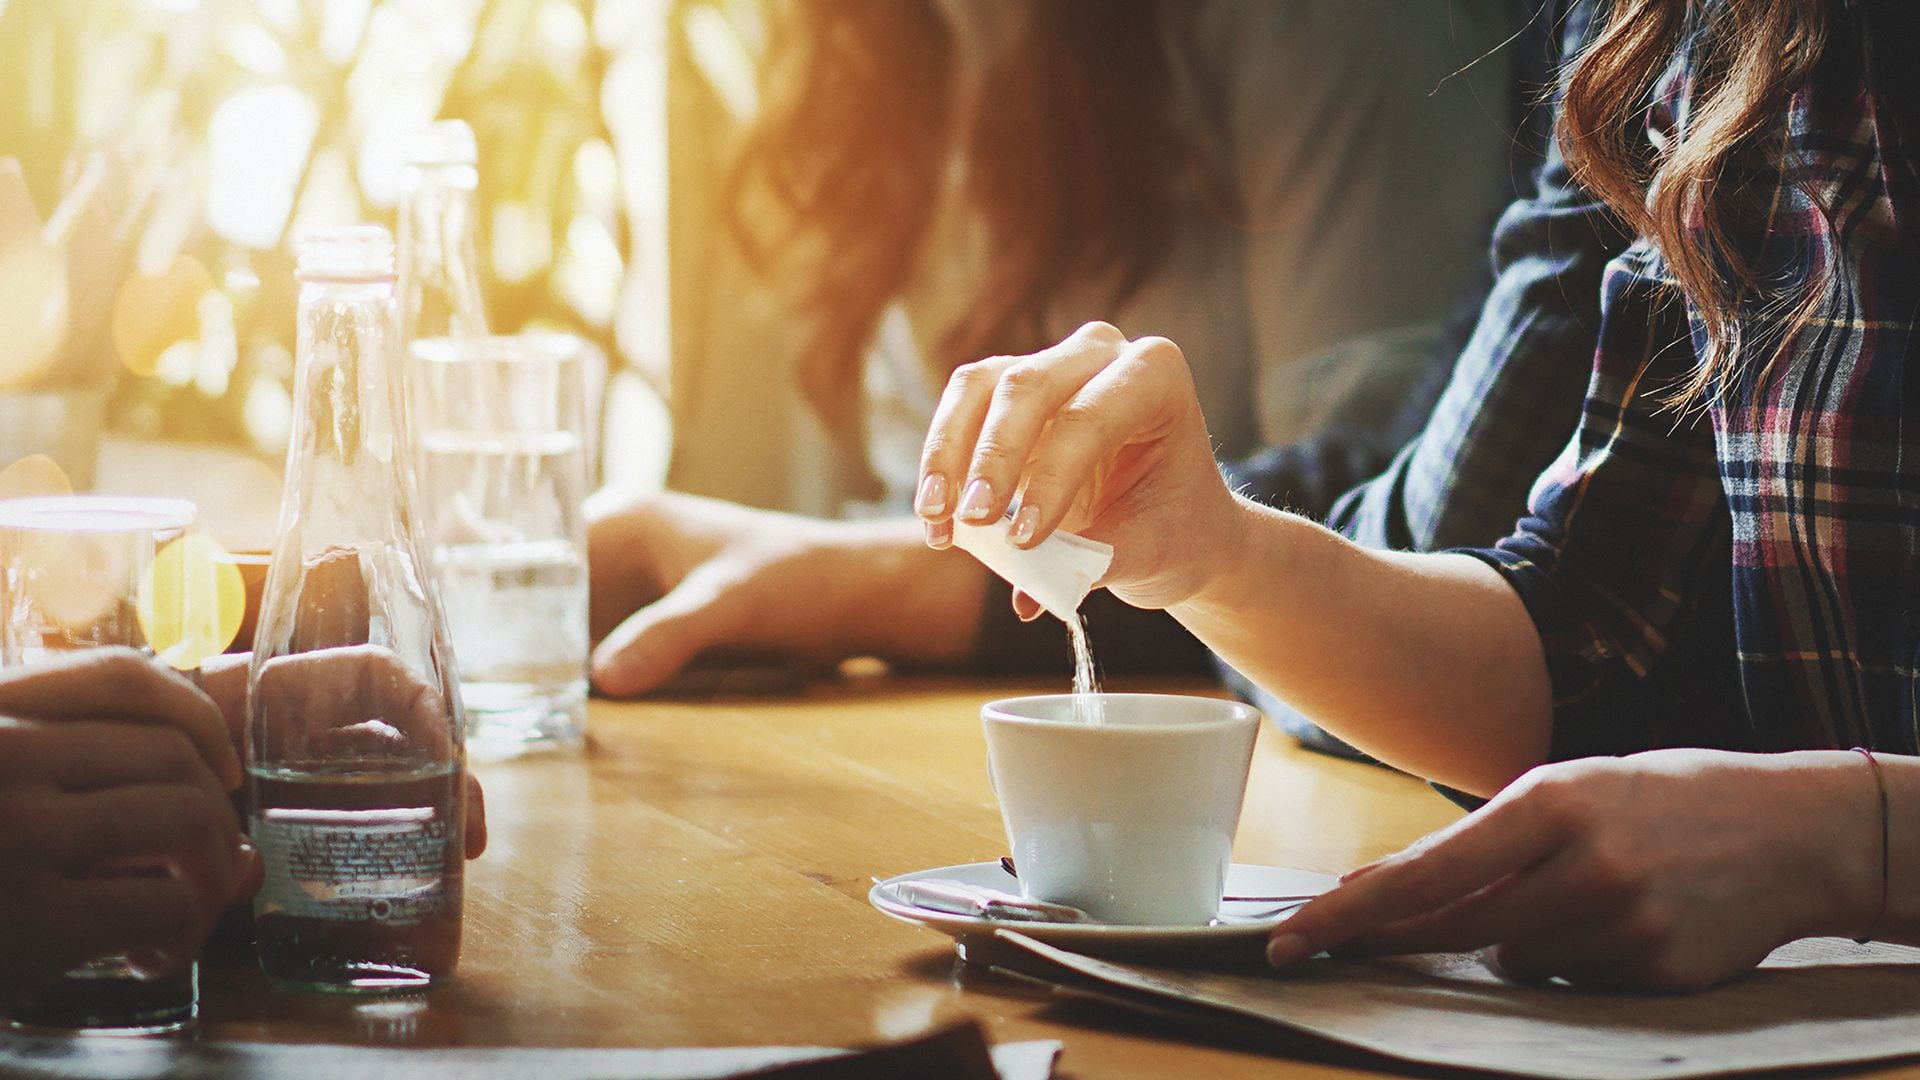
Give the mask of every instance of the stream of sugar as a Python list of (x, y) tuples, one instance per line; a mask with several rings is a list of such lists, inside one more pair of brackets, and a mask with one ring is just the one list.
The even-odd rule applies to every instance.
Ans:
[(1077, 614), (1074, 618), (1065, 620), (1069, 632), (1074, 655), (1074, 670), (1072, 703), (1074, 720), (1079, 723), (1104, 724), (1104, 710), (1099, 694), (1098, 674), (1095, 667), (1084, 617)]

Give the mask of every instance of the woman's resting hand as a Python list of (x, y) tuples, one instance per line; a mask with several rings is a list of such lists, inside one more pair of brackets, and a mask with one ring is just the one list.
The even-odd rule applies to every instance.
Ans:
[(1021, 503), (1010, 533), (1016, 545), (1032, 546), (1061, 526), (1115, 546), (1115, 559), (1102, 585), (1136, 607), (1163, 608), (1193, 599), (1215, 582), (1234, 555), (1241, 514), (1219, 474), (1188, 366), (1176, 345), (1161, 338), (1128, 339), (1107, 323), (1090, 323), (1059, 344), (1030, 356), (992, 358), (957, 368), (939, 403), (924, 447), (916, 509), (927, 523), (928, 542), (938, 548), (950, 542), (952, 521), (978, 524), (999, 520), (1018, 494)]
[(230, 797), (242, 779), (238, 756), (216, 704), (189, 680), (130, 650), (101, 648), (0, 674), (0, 926), (0, 987), (28, 987), (91, 959), (127, 952), (137, 967), (159, 974), (176, 969), (195, 955), (224, 908), (258, 887), (259, 862), (242, 838)]
[(1857, 755), (1833, 751), (1765, 755), (1666, 749), (1620, 758), (1593, 758), (1535, 768), (1480, 810), (1398, 854), (1351, 872), (1335, 890), (1301, 908), (1273, 937), (1268, 958), (1285, 967), (1323, 950), (1355, 956), (1483, 949), (1508, 977), (1526, 982), (1558, 977), (1577, 983), (1667, 992), (1700, 990), (1744, 974), (1780, 944), (1813, 934), (1860, 934), (1873, 919), (1880, 898), (1879, 819), (1873, 779)]
[(667, 491), (628, 495), (604, 491), (589, 502), (589, 552), (592, 586), (593, 680), (601, 693), (628, 697), (661, 687), (704, 653), (727, 652), (824, 667), (862, 651), (890, 659), (929, 663), (956, 663), (972, 648), (985, 592), (985, 572), (969, 558), (926, 551), (911, 520), (838, 523)]

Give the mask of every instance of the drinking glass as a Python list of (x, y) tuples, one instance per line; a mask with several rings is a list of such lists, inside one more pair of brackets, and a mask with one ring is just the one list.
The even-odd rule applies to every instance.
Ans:
[(466, 709), (469, 755), (494, 759), (541, 747), (577, 745), (584, 739), (589, 645), (586, 534), (582, 508), (588, 484), (585, 353), (579, 340), (556, 334), (416, 339), (410, 347), (412, 410), (424, 508)]
[[(183, 500), (88, 496), (64, 496), (0, 501), (0, 665), (21, 665), (77, 649), (118, 645), (154, 651), (142, 618), (143, 600), (149, 626), (156, 608), (184, 617), (192, 606), (181, 599), (155, 596), (157, 587), (186, 589), (186, 574), (153, 572), (156, 557), (165, 546), (188, 535), (196, 523), (196, 506)], [(137, 976), (124, 956), (107, 956), (84, 964), (47, 985), (0, 1004), (0, 1012), (13, 1028), (91, 1034), (156, 1034), (179, 1030), (196, 1020), (198, 1008), (198, 962), (174, 975), (148, 981)], [(173, 621), (169, 632), (178, 632), (182, 623)], [(124, 870), (130, 874), (166, 871)]]

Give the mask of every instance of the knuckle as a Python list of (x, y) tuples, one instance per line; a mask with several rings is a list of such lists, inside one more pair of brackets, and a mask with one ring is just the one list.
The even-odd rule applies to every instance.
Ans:
[(1672, 950), (1664, 950), (1635, 965), (1635, 981), (1648, 989), (1660, 992), (1678, 994), (1697, 992), (1711, 987), (1715, 981), (1709, 973)]
[(972, 459), (974, 473), (996, 476), (1019, 462), (1018, 451), (1002, 436), (992, 433), (985, 433), (974, 447)]
[(211, 804), (210, 796), (195, 788), (174, 786), (165, 789), (158, 797), (159, 805), (170, 828), (176, 831), (176, 841), (186, 844), (212, 842), (220, 833), (220, 821)]
[(171, 726), (151, 729), (144, 752), (151, 754), (164, 771), (163, 775), (185, 779), (208, 775), (208, 767), (199, 748), (185, 731)]
[(955, 368), (950, 377), (948, 385), (951, 390), (966, 394), (991, 388), (998, 380), (1001, 365), (993, 358), (963, 364)]
[(1074, 337), (1088, 342), (1115, 345), (1124, 344), (1127, 339), (1119, 329), (1110, 323), (1100, 320), (1094, 320), (1083, 324), (1075, 332)]
[(1054, 416), (1053, 421), (1056, 430), (1083, 431), (1097, 427), (1102, 418), (1102, 411), (1097, 404), (1077, 398), (1066, 402)]
[(1555, 766), (1534, 769), (1516, 782), (1515, 799), (1523, 800), (1532, 812), (1541, 816), (1549, 825), (1564, 829), (1575, 828), (1585, 820), (1587, 807), (1583, 791), (1575, 777)]
[(926, 471), (955, 453), (957, 441), (951, 434), (943, 430), (937, 429), (928, 434), (923, 444), (922, 453), (922, 470)]
[(1029, 359), (1018, 362), (1005, 369), (998, 379), (995, 388), (995, 393), (1004, 399), (1019, 399), (1043, 394), (1054, 380), (1053, 371), (1043, 362)]
[(1177, 372), (1183, 374), (1188, 370), (1183, 353), (1177, 344), (1165, 337), (1151, 336), (1135, 342), (1139, 362), (1148, 369), (1162, 373)]
[(1615, 933), (1623, 952), (1630, 956), (1657, 958), (1670, 953), (1677, 939), (1677, 922), (1670, 913), (1657, 905), (1641, 904), (1635, 907), (1629, 915), (1618, 924)]
[(1074, 478), (1057, 464), (1037, 461), (1028, 471), (1025, 481), (1026, 498), (1031, 502), (1042, 504), (1053, 501), (1059, 494), (1070, 491), (1076, 486)]
[(122, 646), (114, 646), (100, 650), (101, 654), (97, 661), (99, 668), (99, 676), (115, 693), (132, 693), (142, 689), (154, 673), (153, 667), (141, 654), (130, 648)]

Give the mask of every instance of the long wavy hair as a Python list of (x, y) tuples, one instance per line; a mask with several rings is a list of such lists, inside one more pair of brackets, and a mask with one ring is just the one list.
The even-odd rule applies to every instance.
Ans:
[[(1786, 168), (1780, 149), (1785, 107), (1811, 75), (1827, 45), (1831, 0), (1615, 0), (1607, 22), (1571, 67), (1564, 98), (1559, 139), (1574, 176), (1653, 242), (1706, 329), (1709, 349), (1687, 382), (1671, 391), (1672, 404), (1698, 406), (1731, 377), (1755, 365), (1763, 376), (1821, 305), (1820, 274), (1792, 282), (1763, 281), (1750, 256), (1731, 241), (1733, 222), (1766, 208), (1753, 206), (1748, 180), (1768, 169)], [(1643, 109), (1684, 38), (1691, 52), (1690, 110), (1683, 135), (1658, 153), (1650, 153), (1631, 136), (1633, 115)], [(1777, 329), (1747, 335), (1740, 316), (1743, 311), (1757, 312)]]
[(957, 324), (940, 329), (935, 362), (945, 369), (984, 355), (1032, 350), (1045, 344), (1047, 306), (1066, 286), (1104, 288), (1112, 304), (1123, 303), (1166, 257), (1173, 243), (1176, 189), (1199, 158), (1172, 117), (1173, 76), (1167, 44), (1187, 32), (1192, 5), (1182, 0), (1037, 0), (996, 4), (994, 15), (1019, 18), (1013, 41), (985, 72), (975, 101), (954, 101), (956, 42), (939, 0), (767, 0), (768, 46), (761, 74), (761, 106), (727, 178), (721, 201), (753, 267), (809, 282), (802, 297), (811, 337), (797, 369), (803, 391), (830, 428), (844, 435), (859, 426), (861, 364), (884, 309), (900, 294), (920, 256), (955, 157), (963, 163), (963, 193), (985, 222), (988, 272)]

